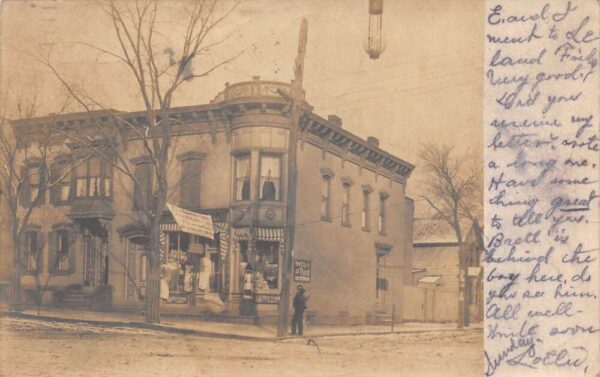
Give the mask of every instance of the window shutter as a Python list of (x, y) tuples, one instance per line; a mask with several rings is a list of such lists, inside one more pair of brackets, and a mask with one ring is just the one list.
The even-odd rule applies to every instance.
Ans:
[(69, 273), (74, 273), (75, 271), (75, 250), (76, 234), (74, 230), (69, 230), (68, 235), (68, 250), (69, 256), (68, 254), (69, 262)]
[(60, 194), (59, 192), (60, 188), (60, 184), (56, 182), (60, 176), (58, 169), (59, 168), (54, 168), (50, 170), (50, 184), (55, 184), (50, 190), (50, 202), (51, 204), (55, 204), (59, 202)]
[(36, 231), (37, 243), (37, 259), (36, 257), (37, 263), (37, 268), (36, 272), (40, 274), (43, 270), (43, 252), (45, 241), (45, 237), (43, 232), (39, 231), (37, 233)]
[(184, 207), (200, 207), (200, 198), (201, 160), (197, 159), (182, 160), (182, 173), (180, 189), (180, 204)]
[(28, 208), (31, 203), (30, 192), (29, 179), (27, 175), (28, 174), (28, 170), (27, 166), (22, 166), (20, 172), (20, 177), (22, 182), (19, 194), (19, 201), (22, 206)]
[(27, 233), (25, 230), (21, 235), (19, 241), (19, 250), (18, 250), (20, 258), (21, 264), (21, 269), (27, 271), (28, 269), (28, 245), (26, 241), (27, 241)]
[(39, 191), (39, 197), (37, 201), (36, 200), (36, 205), (41, 205), (45, 204), (46, 190), (48, 185), (47, 184), (47, 170), (45, 166), (46, 165), (41, 164), (38, 171), (39, 177), (39, 185), (38, 183)]
[(57, 258), (56, 242), (57, 238), (57, 233), (55, 232), (50, 232), (48, 235), (49, 244), (48, 251), (48, 259), (47, 270), (49, 274), (56, 272)]

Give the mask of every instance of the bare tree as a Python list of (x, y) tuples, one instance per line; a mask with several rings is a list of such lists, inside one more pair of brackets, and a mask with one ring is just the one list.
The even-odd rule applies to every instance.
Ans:
[[(131, 180), (141, 193), (137, 198), (143, 214), (142, 222), (148, 233), (148, 267), (146, 297), (146, 321), (150, 323), (159, 322), (160, 286), (160, 220), (166, 205), (168, 190), (167, 169), (170, 151), (173, 146), (173, 128), (180, 124), (171, 114), (174, 96), (185, 82), (207, 76), (216, 69), (231, 62), (244, 52), (233, 52), (230, 57), (214, 63), (207, 62), (208, 67), (198, 72), (198, 61), (215, 47), (225, 41), (229, 35), (219, 38), (211, 38), (215, 31), (234, 10), (237, 4), (223, 10), (224, 2), (217, 0), (206, 0), (179, 2), (178, 6), (184, 5), (185, 16), (177, 22), (185, 28), (177, 47), (167, 46), (158, 39), (164, 34), (158, 27), (162, 24), (157, 20), (161, 14), (163, 2), (152, 0), (119, 1), (110, 0), (98, 2), (99, 7), (110, 20), (118, 47), (115, 52), (90, 43), (81, 43), (91, 49), (114, 58), (126, 66), (142, 102), (145, 115), (143, 122), (131, 123), (121, 117), (119, 113), (105, 108), (101, 103), (69, 81), (51, 60), (49, 54), (38, 59), (48, 67), (72, 97), (94, 119), (95, 135), (82, 137), (71, 132), (59, 131), (72, 141), (90, 150)], [(135, 173), (135, 166), (125, 155), (123, 142), (130, 139), (149, 168), (145, 176), (151, 176), (152, 185), (147, 189)], [(94, 109), (102, 109), (113, 117), (113, 122), (105, 122), (99, 119)], [(109, 140), (102, 148), (95, 142)], [(163, 59), (166, 53), (169, 59)]]
[[(38, 312), (51, 275), (50, 271), (45, 284), (41, 284), (40, 276), (41, 270), (41, 253), (43, 249), (43, 242), (41, 238), (31, 242), (25, 237), (32, 216), (44, 201), (47, 193), (62, 183), (73, 168), (71, 164), (59, 174), (51, 174), (51, 170), (58, 165), (52, 158), (53, 141), (49, 127), (37, 127), (33, 131), (27, 124), (35, 116), (40, 104), (35, 93), (29, 96), (22, 94), (15, 96), (6, 91), (0, 107), (0, 189), (7, 203), (12, 242), (13, 266), (11, 281), (10, 302), (11, 310), (18, 311), (22, 310), (21, 299), (21, 281), (24, 263), (28, 266), (28, 272), (34, 276), (36, 283), (36, 301)], [(14, 128), (8, 116), (19, 122), (19, 129)], [(68, 102), (64, 103), (63, 108), (67, 106)]]
[(454, 231), (457, 241), (461, 245), (465, 241), (461, 225), (466, 219), (470, 224), (480, 218), (482, 207), (481, 164), (473, 158), (473, 154), (468, 151), (461, 155), (456, 152), (453, 146), (430, 143), (424, 143), (419, 151), (420, 168), (424, 175), (420, 197), (425, 201), (434, 212), (434, 217), (445, 221)]
[[(470, 279), (466, 278), (467, 247), (465, 247), (465, 238), (461, 224), (466, 221), (473, 231), (480, 233), (478, 222), (483, 207), (482, 196), (482, 172), (481, 163), (473, 158), (473, 154), (468, 151), (461, 155), (457, 154), (453, 146), (427, 143), (420, 147), (419, 157), (425, 176), (422, 183), (422, 191), (420, 196), (433, 210), (436, 218), (442, 219), (450, 225), (454, 232), (459, 245), (458, 256), (458, 277), (459, 283), (458, 306), (458, 327), (462, 328), (469, 320), (469, 311), (465, 304), (465, 292), (470, 292)], [(481, 238), (481, 234), (476, 234), (476, 237)]]

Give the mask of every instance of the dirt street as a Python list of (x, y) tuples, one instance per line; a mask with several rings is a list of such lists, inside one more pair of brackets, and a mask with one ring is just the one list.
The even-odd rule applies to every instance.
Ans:
[(242, 376), (246, 377), (293, 376), (409, 376), (480, 377), (483, 369), (481, 354), (483, 340), (481, 331), (455, 332), (432, 332), (413, 334), (370, 335), (316, 338), (314, 344), (307, 345), (307, 339), (296, 339), (279, 342), (265, 341), (237, 341), (168, 334), (145, 330), (122, 328), (109, 328), (80, 324), (62, 324), (32, 320), (0, 318), (0, 376), (96, 376), (100, 377), (131, 376)]

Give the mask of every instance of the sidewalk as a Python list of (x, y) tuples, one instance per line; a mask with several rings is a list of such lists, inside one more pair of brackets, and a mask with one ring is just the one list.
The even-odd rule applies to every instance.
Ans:
[[(34, 309), (27, 309), (20, 313), (10, 313), (5, 310), (0, 310), (0, 316), (10, 316), (31, 319), (70, 323), (85, 323), (98, 326), (115, 327), (126, 327), (141, 328), (170, 333), (192, 335), (227, 339), (269, 341), (298, 338), (289, 336), (277, 339), (275, 326), (260, 326), (215, 322), (196, 319), (187, 319), (163, 317), (160, 324), (146, 324), (142, 315), (126, 313), (82, 311), (72, 310), (42, 308), (39, 317)], [(367, 325), (351, 326), (327, 326), (305, 325), (304, 338), (313, 338), (339, 336), (372, 335), (390, 334), (390, 326)], [(420, 323), (404, 323), (395, 325), (393, 334), (410, 333), (459, 331), (454, 324)], [(468, 331), (481, 329), (481, 324), (473, 324), (472, 326), (461, 331)]]

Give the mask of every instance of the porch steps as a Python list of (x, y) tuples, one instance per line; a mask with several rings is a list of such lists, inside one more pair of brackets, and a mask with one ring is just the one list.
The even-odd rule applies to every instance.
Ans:
[(59, 307), (74, 309), (91, 309), (104, 307), (112, 301), (110, 297), (111, 291), (108, 287), (91, 289), (80, 285), (70, 285), (55, 295), (54, 304)]

